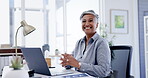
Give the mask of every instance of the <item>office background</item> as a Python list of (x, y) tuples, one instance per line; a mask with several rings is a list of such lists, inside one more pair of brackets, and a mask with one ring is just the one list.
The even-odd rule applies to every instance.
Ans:
[[(144, 10), (140, 8), (147, 7), (143, 5), (147, 5), (148, 1), (144, 0), (91, 0), (1, 0), (0, 3), (1, 3), (0, 8), (0, 40), (0, 44), (11, 44), (11, 46), (14, 46), (14, 37), (16, 30), (20, 25), (20, 21), (24, 19), (26, 20), (28, 24), (35, 26), (36, 30), (36, 31), (31, 34), (33, 35), (29, 35), (24, 38), (20, 31), (18, 35), (18, 45), (24, 47), (41, 47), (45, 44), (49, 44), (50, 48), (50, 53), (53, 53), (55, 49), (60, 49), (58, 50), (62, 53), (66, 52), (71, 53), (75, 45), (75, 42), (80, 38), (84, 36), (84, 34), (82, 30), (81, 29), (81, 24), (79, 18), (80, 14), (84, 11), (90, 9), (96, 10), (94, 11), (99, 14), (100, 19), (99, 20), (101, 24), (106, 24), (108, 28), (108, 34), (110, 35), (114, 35), (110, 33), (110, 9), (127, 10), (128, 12), (128, 33), (126, 34), (115, 34), (115, 38), (113, 41), (115, 46), (116, 45), (132, 45), (133, 47), (133, 52), (132, 67), (131, 74), (137, 78), (145, 78), (144, 47), (144, 35), (143, 30), (144, 32), (143, 25), (143, 11), (146, 11), (147, 8)], [(99, 27), (97, 31), (99, 32)]]

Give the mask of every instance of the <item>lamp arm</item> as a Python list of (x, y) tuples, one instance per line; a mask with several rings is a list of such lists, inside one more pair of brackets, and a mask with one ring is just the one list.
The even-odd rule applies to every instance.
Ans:
[(22, 27), (24, 26), (22, 24), (17, 30), (15, 36), (15, 54), (17, 57), (17, 38), (18, 30)]

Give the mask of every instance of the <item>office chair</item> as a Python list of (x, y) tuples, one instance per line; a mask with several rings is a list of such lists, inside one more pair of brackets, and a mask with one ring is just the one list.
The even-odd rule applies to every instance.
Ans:
[(42, 47), (42, 51), (44, 56), (45, 56), (45, 52), (46, 50), (50, 51), (50, 48), (48, 44), (44, 44)]
[(130, 75), (131, 60), (132, 56), (132, 46), (110, 46), (112, 60), (111, 58), (111, 67), (113, 71), (112, 76), (109, 78), (134, 78), (134, 77)]

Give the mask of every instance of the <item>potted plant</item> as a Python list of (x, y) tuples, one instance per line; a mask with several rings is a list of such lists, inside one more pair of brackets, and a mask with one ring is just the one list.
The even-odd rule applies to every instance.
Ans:
[(55, 49), (55, 55), (59, 55), (59, 53), (60, 53), (58, 49)]
[(13, 68), (14, 70), (21, 69), (23, 66), (23, 58), (20, 56), (13, 56), (13, 59), (12, 57), (10, 68)]
[(113, 46), (114, 45), (113, 40), (115, 39), (115, 35), (109, 34), (107, 30), (107, 24), (100, 24), (100, 36), (104, 38), (108, 41), (109, 46)]

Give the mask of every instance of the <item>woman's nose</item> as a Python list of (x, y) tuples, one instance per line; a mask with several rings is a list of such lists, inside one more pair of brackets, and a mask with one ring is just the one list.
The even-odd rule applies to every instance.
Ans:
[(91, 23), (88, 22), (87, 21), (85, 25), (87, 26)]

